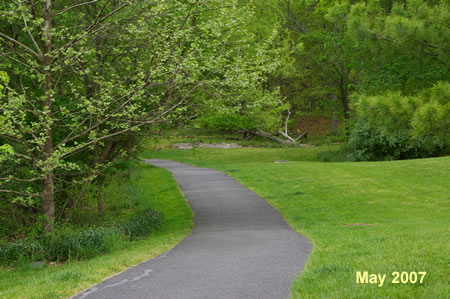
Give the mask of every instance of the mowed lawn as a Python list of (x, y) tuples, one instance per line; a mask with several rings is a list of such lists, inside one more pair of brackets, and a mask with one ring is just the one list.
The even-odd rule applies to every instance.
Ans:
[(94, 285), (115, 274), (144, 261), (163, 253), (178, 244), (191, 230), (193, 225), (192, 212), (176, 183), (168, 171), (147, 165), (143, 165), (136, 170), (136, 175), (129, 181), (125, 190), (117, 190), (117, 196), (125, 202), (129, 196), (128, 192), (140, 192), (145, 205), (160, 211), (164, 217), (164, 221), (160, 230), (141, 240), (125, 244), (119, 249), (107, 254), (83, 261), (75, 261), (49, 266), (42, 269), (34, 269), (29, 266), (10, 268), (0, 268), (0, 298), (69, 298), (73, 295)]
[[(293, 298), (448, 298), (449, 290), (450, 180), (450, 157), (388, 162), (330, 163), (314, 162), (317, 153), (330, 147), (259, 149), (254, 148), (224, 149), (166, 150), (145, 153), (147, 158), (171, 159), (196, 165), (222, 170), (264, 198), (279, 211), (293, 228), (310, 239), (315, 247), (305, 270), (296, 280), (292, 288)], [(394, 284), (392, 274), (396, 272), (427, 272), (422, 283), (402, 283)], [(387, 275), (383, 284), (356, 284), (356, 271)], [(276, 164), (275, 160), (289, 160), (292, 162)]]

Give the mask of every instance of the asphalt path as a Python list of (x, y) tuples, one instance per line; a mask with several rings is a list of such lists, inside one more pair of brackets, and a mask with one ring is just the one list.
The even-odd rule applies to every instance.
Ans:
[(228, 299), (249, 298), (289, 298), (291, 285), (296, 276), (301, 272), (312, 248), (308, 240), (291, 229), (282, 218), (280, 214), (263, 199), (222, 172), (206, 168), (200, 168), (172, 161), (151, 159), (145, 163), (170, 170), (194, 212), (194, 228), (192, 234), (171, 250), (155, 258), (151, 259), (110, 278), (74, 297), (78, 299), (91, 298), (172, 298), (224, 298)]

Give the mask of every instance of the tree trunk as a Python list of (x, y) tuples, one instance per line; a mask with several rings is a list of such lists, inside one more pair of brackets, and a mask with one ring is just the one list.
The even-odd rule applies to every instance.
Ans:
[(97, 198), (97, 203), (98, 211), (99, 215), (103, 215), (104, 211), (104, 188), (103, 190), (104, 184), (104, 179), (103, 175), (99, 175), (97, 178), (98, 189)]
[(332, 114), (331, 113), (332, 121), (331, 127), (332, 133), (332, 135), (335, 136), (337, 135), (337, 131), (339, 123), (338, 120), (338, 116), (336, 112), (337, 108), (336, 101), (337, 103), (337, 98), (336, 94), (331, 94), (331, 99), (333, 103)]
[(340, 84), (340, 93), (339, 97), (343, 108), (344, 124), (344, 129), (346, 138), (348, 138), (350, 134), (349, 128), (348, 125), (348, 121), (350, 117), (349, 111), (348, 92), (348, 73), (345, 78), (341, 75)]
[(46, 0), (44, 4), (44, 25), (43, 29), (44, 43), (44, 51), (43, 64), (45, 73), (44, 92), (46, 96), (44, 103), (43, 111), (46, 115), (44, 127), (46, 131), (44, 136), (46, 137), (43, 149), (44, 170), (45, 174), (43, 182), (43, 191), (41, 197), (42, 197), (43, 211), (46, 218), (43, 224), (43, 228), (45, 232), (50, 232), (54, 231), (55, 210), (54, 197), (54, 178), (53, 165), (46, 163), (53, 153), (53, 136), (51, 120), (52, 116), (52, 105), (53, 101), (52, 94), (52, 72), (50, 68), (52, 63), (52, 59), (50, 53), (52, 50), (51, 29), (52, 27), (51, 0)]
[(43, 224), (43, 228), (45, 232), (53, 232), (54, 230), (55, 209), (54, 208), (54, 184), (53, 180), (54, 178), (53, 171), (51, 171), (45, 175), (44, 182), (44, 189), (42, 195), (43, 210), (45, 215), (47, 216)]
[(252, 134), (258, 136), (267, 138), (282, 144), (288, 145), (292, 145), (294, 143), (290, 142), (292, 141), (284, 140), (273, 135), (260, 130), (254, 132), (252, 131), (246, 131), (250, 134)]

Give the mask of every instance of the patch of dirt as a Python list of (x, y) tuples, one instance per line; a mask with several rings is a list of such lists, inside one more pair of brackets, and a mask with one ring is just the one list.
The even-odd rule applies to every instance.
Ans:
[[(318, 137), (325, 136), (331, 133), (332, 122), (331, 118), (326, 117), (322, 116), (310, 115), (306, 115), (294, 121), (293, 128), (294, 131), (298, 130), (302, 132), (308, 131), (308, 136), (314, 137)], [(338, 124), (341, 125), (341, 123)]]
[(177, 149), (181, 149), (183, 150), (187, 149), (191, 149), (193, 148), (193, 144), (189, 143), (175, 143), (177, 144), (173, 144), (172, 146)]
[(279, 164), (280, 163), (288, 163), (292, 161), (286, 160), (278, 160), (273, 163), (275, 163)]
[(221, 143), (178, 143), (173, 145), (174, 148), (179, 149), (185, 150), (186, 149), (201, 148), (219, 148), (224, 149), (237, 148), (241, 148), (240, 144), (234, 143), (227, 143), (223, 142)]

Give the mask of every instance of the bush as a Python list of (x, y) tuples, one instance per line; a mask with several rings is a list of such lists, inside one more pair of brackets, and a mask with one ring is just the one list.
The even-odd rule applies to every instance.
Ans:
[(421, 158), (445, 155), (450, 152), (450, 82), (439, 82), (429, 89), (423, 91), (415, 96), (405, 96), (398, 92), (389, 92), (383, 95), (371, 96), (361, 96), (356, 104), (357, 122), (353, 129), (349, 142), (352, 160), (384, 160)]
[(44, 259), (48, 261), (60, 261), (88, 259), (100, 254), (110, 252), (122, 246), (125, 241), (132, 241), (149, 234), (153, 231), (159, 229), (162, 222), (162, 215), (158, 212), (149, 208), (127, 222), (122, 223), (108, 228), (102, 227), (90, 228), (80, 231), (67, 230), (49, 234), (38, 240), (22, 240), (14, 242), (10, 242), (0, 246), (0, 264), (9, 265), (19, 260), (24, 258), (30, 261), (40, 260)]
[(430, 157), (444, 155), (445, 153), (445, 145), (438, 139), (427, 137), (420, 139), (412, 139), (407, 130), (400, 130), (394, 133), (388, 134), (383, 134), (377, 127), (371, 126), (368, 122), (363, 119), (359, 119), (353, 129), (347, 147), (349, 151), (349, 160), (354, 161), (366, 161), (389, 160), (409, 159)]

